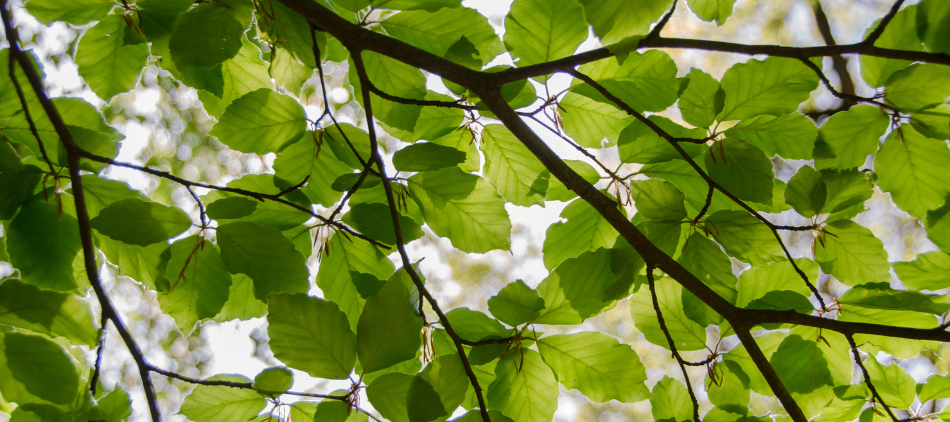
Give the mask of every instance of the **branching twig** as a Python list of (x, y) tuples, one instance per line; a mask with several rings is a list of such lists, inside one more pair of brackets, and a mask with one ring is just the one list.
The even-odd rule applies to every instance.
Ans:
[(848, 341), (855, 361), (861, 370), (866, 384), (871, 393), (874, 400), (882, 406), (893, 421), (898, 422), (899, 420), (893, 413), (890, 408), (882, 398), (873, 384), (870, 376), (860, 356), (858, 348), (851, 334), (846, 334), (845, 336)]
[(650, 32), (644, 39), (646, 41), (650, 41), (656, 39), (660, 37), (660, 33), (666, 26), (675, 10), (677, 4), (677, 0), (673, 0), (673, 2), (668, 12), (661, 18)]
[[(398, 208), (393, 192), (391, 182), (386, 176), (385, 165), (378, 150), (373, 118), (370, 93), (367, 89), (362, 92), (371, 146), (371, 159), (375, 164), (380, 174), (389, 205), (396, 241), (396, 245), (404, 268), (418, 290), (437, 314), (440, 322), (454, 343), (466, 373), (474, 390), (479, 406), (483, 422), (490, 422), (483, 393), (473, 369), (465, 353), (461, 339), (454, 329), (441, 309), (437, 301), (425, 287), (421, 279), (414, 269), (405, 249), (403, 236), (400, 224)], [(347, 45), (351, 58), (361, 83), (365, 84), (370, 81), (361, 56), (361, 50)], [(425, 316), (421, 315), (424, 321)]]
[(815, 225), (807, 226), (777, 226), (754, 210), (750, 206), (714, 181), (689, 155), (676, 141), (676, 138), (646, 118), (600, 84), (581, 72), (572, 69), (568, 73), (585, 82), (618, 106), (622, 110), (635, 117), (668, 142), (682, 157), (706, 182), (710, 187), (718, 190), (731, 200), (740, 206), (768, 227), (781, 247), (788, 261), (816, 298), (824, 312), (827, 308), (823, 299), (818, 291), (794, 260), (779, 233), (778, 229), (803, 231), (815, 229)]
[(699, 405), (694, 393), (690, 379), (686, 368), (685, 361), (678, 352), (672, 336), (667, 327), (660, 308), (657, 295), (653, 272), (653, 266), (647, 263), (646, 270), (646, 275), (648, 282), (653, 304), (661, 331), (664, 333), (671, 351), (672, 356), (677, 362), (681, 369), (685, 382), (693, 407), (693, 415), (694, 421), (700, 421), (699, 414)]
[[(858, 102), (870, 104), (895, 112), (899, 111), (892, 106), (876, 100), (872, 98), (863, 97), (852, 94), (848, 94), (841, 92), (834, 88), (830, 81), (819, 67), (814, 63), (807, 59), (801, 59), (801, 62), (814, 71), (828, 90), (836, 97), (845, 101), (853, 103), (858, 103)], [(850, 79), (850, 77), (846, 74), (842, 77)]]
[[(87, 209), (80, 170), (80, 150), (55, 106), (47, 96), (41, 78), (34, 68), (31, 60), (19, 47), (16, 39), (8, 37), (11, 59), (18, 62), (43, 108), (64, 145), (67, 157), (70, 180), (72, 185), (78, 225), (86, 274), (100, 304), (103, 317), (112, 321), (137, 365), (151, 416), (153, 422), (162, 421), (159, 406), (147, 367), (147, 363), (133, 336), (126, 328), (106, 292), (99, 277), (90, 219)], [(6, 34), (13, 34), (12, 16), (7, 7), (9, 2), (1, 1), (0, 10)]]
[[(846, 95), (855, 95), (855, 90), (854, 83), (847, 68), (847, 62), (842, 55), (831, 56), (832, 60), (833, 68), (838, 75), (842, 87), (841, 92)], [(816, 19), (816, 23), (820, 33), (825, 41), (826, 45), (831, 46), (838, 45), (832, 33), (828, 18), (824, 12), (823, 8), (820, 1), (814, 1), (813, 9)], [(854, 103), (849, 100), (845, 100), (845, 109)]]
[(325, 224), (333, 226), (337, 229), (364, 240), (382, 248), (389, 249), (389, 247), (375, 240), (357, 232), (339, 222), (333, 221), (316, 213), (313, 210), (282, 198), (283, 193), (273, 194), (268, 194), (236, 188), (232, 188), (193, 181), (176, 176), (170, 173), (134, 164), (123, 162), (93, 154), (87, 151), (79, 149), (78, 151), (84, 158), (103, 163), (136, 170), (166, 179), (187, 187), (198, 187), (232, 193), (253, 198), (261, 202), (268, 200), (289, 206), (318, 219)]

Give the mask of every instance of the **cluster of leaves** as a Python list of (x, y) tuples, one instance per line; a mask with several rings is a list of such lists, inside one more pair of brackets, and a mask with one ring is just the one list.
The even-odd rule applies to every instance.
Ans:
[[(115, 160), (122, 137), (93, 106), (77, 98), (46, 99), (27, 51), (0, 50), (0, 69), (10, 71), (0, 87), (0, 217), (5, 231), (0, 256), (17, 270), (0, 285), (0, 390), (3, 400), (17, 404), (12, 420), (124, 420), (131, 412), (126, 392), (96, 390), (97, 367), (87, 368), (80, 346), (95, 347), (102, 331), (83, 296), (89, 287), (135, 356), (155, 420), (161, 417), (150, 393), (150, 372), (198, 384), (179, 411), (191, 420), (266, 420), (282, 410), (281, 395), (292, 394), (293, 373), (284, 367), (267, 368), (253, 380), (228, 374), (197, 381), (153, 367), (140, 355), (101, 288), (95, 258), (158, 293), (159, 304), (187, 336), (205, 321), (266, 317), (271, 351), (286, 366), (323, 379), (352, 380), (353, 388), (289, 406), (291, 420), (366, 420), (357, 400), (361, 387), (377, 412), (391, 421), (445, 421), (460, 407), (470, 411), (457, 421), (550, 421), (557, 407), (558, 383), (597, 402), (650, 400), (656, 420), (685, 421), (700, 417), (691, 384), (667, 377), (649, 389), (645, 368), (634, 349), (599, 331), (545, 336), (537, 325), (578, 325), (627, 299), (633, 321), (649, 342), (671, 350), (682, 366), (680, 351), (709, 350), (708, 397), (715, 406), (701, 420), (878, 420), (898, 410), (922, 418), (911, 405), (950, 397), (950, 378), (935, 376), (918, 385), (894, 360), (911, 358), (947, 339), (940, 319), (950, 308), (950, 300), (932, 293), (950, 287), (950, 180), (939, 176), (950, 164), (950, 57), (950, 6), (935, 0), (893, 10), (855, 51), (816, 52), (814, 56), (859, 52), (863, 81), (883, 94), (874, 99), (834, 92), (854, 104), (818, 124), (796, 110), (826, 80), (818, 62), (792, 48), (732, 66), (719, 81), (698, 68), (679, 78), (677, 64), (656, 45), (759, 52), (751, 47), (691, 44), (657, 36), (674, 1), (514, 0), (501, 39), (483, 16), (453, 0), (219, 0), (196, 3), (192, 0), (31, 0), (25, 9), (45, 25), (57, 21), (88, 26), (74, 51), (79, 73), (93, 92), (105, 101), (136, 86), (146, 65), (154, 64), (197, 91), (207, 113), (217, 120), (210, 134), (232, 149), (275, 156), (273, 174), (247, 175), (224, 186), (207, 185)], [(423, 225), (469, 254), (509, 248), (512, 228), (505, 205), (544, 206), (547, 200), (569, 202), (543, 243), (544, 263), (551, 273), (537, 288), (513, 281), (487, 301), (488, 314), (463, 307), (443, 313), (406, 255), (404, 244), (423, 236)], [(891, 265), (879, 239), (853, 220), (876, 189), (889, 193), (896, 206), (919, 220), (940, 250)], [(326, 123), (333, 109), (311, 122), (301, 106), (300, 89), (329, 61), (348, 63), (351, 89), (367, 113), (367, 127)], [(98, 175), (108, 164), (134, 168), (188, 187), (201, 209), (197, 218)], [(561, 162), (521, 122), (543, 113), (551, 116), (552, 130), (581, 151), (617, 146), (622, 162), (643, 165), (635, 175), (621, 176), (594, 160)], [(783, 231), (811, 231), (816, 239), (812, 256), (793, 259), (778, 234)], [(731, 15), (732, 1), (688, 0), (698, 18), (723, 22)], [(544, 99), (535, 91), (559, 70), (576, 76), (567, 91)], [(823, 273), (851, 288), (828, 304), (814, 284)], [(751, 392), (781, 399), (773, 415), (754, 415), (750, 407)], [(775, 178), (773, 161), (809, 160), (788, 182)], [(376, 144), (378, 128), (408, 144), (387, 158)], [(307, 261), (318, 242), (321, 261), (314, 278), (324, 297), (311, 297)], [(775, 226), (770, 218), (789, 209), (812, 222), (801, 227)], [(573, 55), (591, 30), (607, 48)], [(452, 95), (430, 91), (422, 68), (442, 78)], [(518, 64), (482, 69), (504, 52)], [(655, 114), (677, 106), (685, 125)], [(601, 177), (609, 178), (614, 195), (592, 188)], [(428, 302), (439, 321), (428, 322), (422, 303)], [(721, 340), (735, 335), (742, 341), (727, 349)], [(717, 326), (720, 338), (706, 341), (709, 326)], [(314, 212), (314, 204), (334, 211), (328, 217)], [(749, 265), (736, 277), (732, 261)], [(386, 255), (398, 251), (400, 270)], [(259, 416), (270, 400), (276, 411)], [(636, 214), (621, 214), (632, 202)]]

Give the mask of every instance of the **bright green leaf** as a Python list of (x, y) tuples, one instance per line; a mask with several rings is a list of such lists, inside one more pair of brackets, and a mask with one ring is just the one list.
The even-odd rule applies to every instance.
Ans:
[(522, 280), (518, 280), (510, 283), (499, 291), (498, 295), (492, 297), (487, 301), (490, 312), (499, 320), (513, 327), (532, 321), (539, 316), (541, 311), (545, 309), (545, 301), (539, 296), (538, 292), (530, 288)]
[(798, 60), (787, 58), (771, 57), (764, 60), (754, 60), (734, 65), (726, 71), (721, 81), (722, 88), (725, 92), (725, 101), (723, 109), (717, 119), (721, 121), (738, 120), (765, 114), (777, 116), (794, 112), (802, 102), (808, 99), (810, 92), (817, 88), (818, 78), (814, 72)]
[(301, 294), (281, 294), (270, 296), (268, 302), (268, 334), (270, 338), (270, 346), (276, 358), (296, 369), (304, 371), (313, 377), (331, 379), (346, 379), (352, 371), (356, 357), (354, 350), (357, 338), (350, 329), (346, 316), (334, 302), (311, 297)]
[(624, 403), (636, 402), (652, 397), (645, 384), (647, 376), (644, 367), (635, 351), (628, 345), (620, 343), (615, 339), (605, 334), (597, 332), (583, 332), (574, 334), (549, 336), (538, 340), (538, 345), (540, 353), (558, 376), (558, 381), (567, 388), (575, 388), (595, 402), (602, 403), (614, 399)]

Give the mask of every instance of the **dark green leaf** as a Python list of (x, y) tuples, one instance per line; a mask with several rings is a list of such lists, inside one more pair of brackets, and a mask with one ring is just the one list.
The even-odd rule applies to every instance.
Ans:
[(759, 148), (737, 139), (727, 138), (712, 147), (704, 157), (709, 176), (717, 183), (740, 199), (747, 200), (767, 205), (772, 205), (774, 175), (772, 169), (772, 163)]
[[(343, 218), (344, 222), (369, 237), (389, 245), (396, 245), (396, 239), (390, 207), (384, 204), (370, 203), (368, 204), (354, 204), (350, 210)], [(421, 238), (423, 233), (419, 225), (410, 218), (400, 215), (399, 220), (402, 236), (402, 240), (406, 243)]]
[(92, 227), (102, 234), (131, 245), (147, 246), (151, 244), (165, 241), (180, 234), (191, 226), (191, 218), (183, 211), (176, 207), (169, 207), (153, 202), (147, 202), (137, 198), (128, 198), (113, 203), (101, 211), (97, 217), (91, 220)]
[(408, 411), (408, 417), (410, 422), (429, 422), (451, 414), (444, 408), (439, 394), (428, 381), (416, 375), (412, 380), (406, 396), (406, 404)]
[(499, 291), (498, 295), (494, 296), (488, 300), (488, 306), (491, 313), (499, 320), (513, 327), (532, 321), (539, 316), (541, 311), (545, 309), (545, 301), (539, 296), (538, 292), (530, 288), (522, 280), (520, 280), (510, 283)]
[(166, 277), (170, 284), (169, 291), (158, 295), (158, 300), (163, 312), (174, 318), (179, 329), (186, 335), (191, 333), (197, 322), (212, 318), (220, 312), (227, 301), (232, 280), (223, 262), (217, 246), (197, 237), (190, 237), (171, 244), (171, 256), (167, 264)]
[(77, 344), (94, 345), (98, 339), (98, 331), (89, 306), (77, 296), (46, 290), (15, 280), (8, 280), (0, 284), (0, 323), (46, 334), (64, 337)]
[(17, 211), (21, 205), (29, 200), (33, 195), (37, 186), (42, 178), (43, 172), (37, 167), (28, 165), (13, 171), (9, 171), (0, 173), (0, 220), (8, 220), (14, 217)]
[(282, 294), (269, 296), (268, 301), (268, 334), (270, 338), (270, 346), (276, 358), (296, 369), (304, 371), (313, 377), (331, 379), (346, 379), (352, 371), (356, 357), (355, 351), (356, 337), (350, 329), (346, 316), (334, 302), (311, 297), (301, 294)]
[(465, 153), (454, 148), (448, 147), (433, 143), (426, 142), (414, 144), (395, 152), (393, 156), (393, 165), (400, 171), (424, 171), (437, 170), (442, 168), (454, 166), (465, 161), (466, 157)]
[[(9, 224), (9, 232), (5, 233), (7, 249), (11, 265), (20, 271), (21, 280), (41, 288), (62, 291), (74, 291), (80, 286), (74, 275), (73, 263), (81, 249), (77, 219), (67, 214), (58, 215), (57, 206), (46, 202), (40, 197), (23, 205), (19, 213)], [(72, 200), (61, 195), (60, 200)]]
[(236, 219), (245, 217), (252, 214), (257, 208), (259, 201), (244, 197), (231, 197), (218, 200), (207, 205), (207, 213), (208, 217), (218, 220), (227, 219)]
[(243, 34), (252, 9), (250, 3), (243, 0), (230, 0), (201, 4), (188, 11), (178, 19), (173, 33), (169, 41), (171, 56), (179, 70), (183, 70), (192, 67), (211, 67), (235, 56), (241, 48)]
[(264, 395), (272, 398), (277, 397), (287, 391), (293, 384), (294, 379), (293, 374), (288, 368), (279, 366), (266, 368), (256, 375), (253, 382), (253, 386), (256, 390)]
[(266, 300), (268, 294), (286, 292), (305, 292), (308, 288), (308, 272), (303, 255), (295, 249), (293, 243), (276, 229), (271, 227), (264, 227), (248, 222), (238, 222), (221, 225), (217, 228), (218, 245), (221, 249), (221, 256), (228, 270), (233, 274), (246, 274), (253, 280), (255, 297), (261, 300)]
[(403, 283), (396, 281), (389, 281), (377, 295), (368, 299), (358, 322), (356, 350), (365, 374), (386, 368), (414, 357), (421, 346), (422, 321), (410, 301), (409, 291)]
[[(631, 123), (619, 133), (619, 150), (621, 158), (624, 162), (645, 164), (666, 162), (675, 159), (682, 159), (683, 157), (670, 143), (641, 121), (637, 120)], [(705, 138), (705, 132), (701, 129), (687, 129), (662, 116), (653, 115), (648, 117), (650, 121), (674, 137), (680, 138), (701, 139)], [(691, 143), (680, 143), (679, 146), (691, 157), (697, 156), (700, 151), (700, 145)]]
[(5, 400), (24, 404), (38, 402), (52, 403), (62, 405), (72, 403), (81, 397), (85, 389), (80, 377), (78, 364), (63, 346), (40, 335), (33, 335), (20, 332), (0, 332), (0, 366), (3, 370), (4, 376), (0, 377), (0, 388)]

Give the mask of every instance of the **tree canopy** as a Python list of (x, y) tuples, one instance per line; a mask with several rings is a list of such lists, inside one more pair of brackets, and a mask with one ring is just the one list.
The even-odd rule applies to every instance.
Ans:
[[(783, 46), (663, 36), (673, 12), (688, 9), (699, 20), (723, 25), (732, 16), (735, 0), (514, 0), (499, 32), (485, 16), (455, 0), (28, 0), (23, 6), (1, 1), (7, 45), (0, 52), (0, 259), (14, 269), (0, 281), (0, 410), (16, 421), (119, 421), (146, 407), (153, 422), (177, 414), (195, 422), (233, 420), (551, 422), (563, 387), (596, 403), (649, 401), (655, 421), (862, 421), (941, 420), (950, 391), (947, 370), (908, 371), (914, 360), (938, 361), (950, 336), (950, 217), (950, 102), (950, 5), (940, 0), (896, 1), (855, 44), (837, 44), (820, 2), (810, 2), (825, 45)], [(219, 149), (258, 156), (264, 168), (221, 183), (184, 166), (119, 159), (124, 136), (109, 118), (126, 94), (157, 75), (200, 100), (201, 117), (193, 122)], [(151, 293), (185, 338), (208, 321), (265, 319), (267, 346), (279, 363), (250, 378), (232, 374), (189, 375), (161, 365), (144, 349), (154, 338), (133, 335), (130, 318), (114, 305), (103, 272), (127, 277)], [(513, 250), (512, 210), (548, 206), (564, 209), (537, 248), (549, 273), (539, 284), (514, 280), (468, 307), (447, 308), (406, 246), (442, 237), (442, 247), (471, 254)], [(60, 21), (81, 34), (67, 52), (95, 101), (51, 94), (53, 65), (26, 47), (35, 41), (18, 35), (13, 9), (48, 26)], [(893, 262), (864, 214), (872, 197), (882, 198), (916, 227), (925, 252)], [(658, 377), (632, 345), (584, 322), (621, 308), (647, 342), (664, 349), (676, 364)], [(113, 329), (131, 355), (145, 400), (100, 382), (105, 333)], [(679, 65), (669, 53), (684, 50), (740, 54), (748, 58), (722, 72)], [(343, 71), (339, 88), (355, 99), (356, 121), (338, 121), (327, 66)], [(166, 191), (135, 189), (111, 176), (120, 168), (157, 180)], [(178, 409), (167, 406), (156, 384), (194, 384)], [(344, 380), (350, 387), (333, 391), (297, 391), (293, 379)], [(821, 91), (837, 99), (829, 110), (802, 106)], [(316, 114), (306, 99), (313, 92), (322, 100)], [(175, 138), (171, 149), (196, 146)]]

